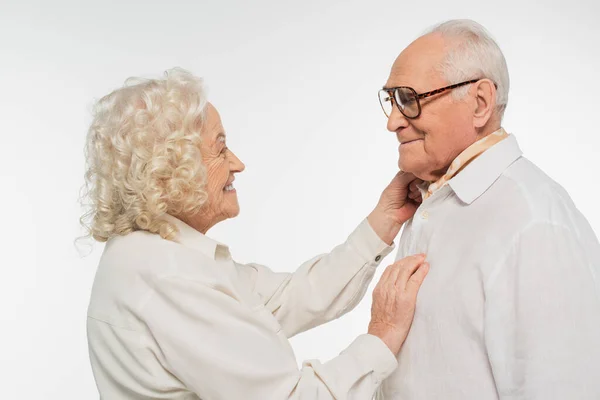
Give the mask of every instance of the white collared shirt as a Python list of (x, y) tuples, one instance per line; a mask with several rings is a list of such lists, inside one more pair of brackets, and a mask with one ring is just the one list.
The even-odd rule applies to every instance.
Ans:
[(346, 241), (328, 254), (315, 257), (300, 266), (295, 273), (276, 273), (263, 266), (253, 264), (243, 265), (233, 262), (227, 247), (212, 240), (173, 217), (168, 217), (179, 229), (178, 243), (165, 240), (156, 235), (140, 231), (112, 239), (106, 245), (95, 279), (88, 311), (88, 340), (92, 369), (102, 399), (126, 399), (280, 400), (287, 399), (371, 399), (380, 383), (397, 365), (394, 355), (379, 338), (366, 334), (360, 336), (337, 357), (325, 363), (314, 360), (305, 361), (300, 370), (288, 340), (293, 335), (334, 319), (351, 310), (362, 298), (380, 260), (394, 248), (381, 241), (365, 219)]
[(376, 398), (388, 400), (487, 400), (495, 399), (562, 400), (600, 400), (600, 245), (592, 229), (563, 188), (524, 157), (512, 135), (486, 151), (421, 204), (412, 220), (406, 225), (399, 244), (397, 258), (420, 252), (426, 253), (431, 269), (419, 292), (413, 326), (399, 354), (399, 366), (383, 384)]

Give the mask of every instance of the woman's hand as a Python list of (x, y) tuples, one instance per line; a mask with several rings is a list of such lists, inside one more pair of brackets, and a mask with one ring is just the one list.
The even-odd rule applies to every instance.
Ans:
[(429, 264), (425, 262), (425, 255), (415, 255), (404, 258), (386, 268), (374, 290), (371, 314), (371, 320), (369, 324), (368, 333), (378, 337), (385, 343), (394, 354), (398, 353), (408, 334), (414, 316), (417, 293), (429, 269)]
[(393, 242), (403, 224), (413, 216), (422, 201), (422, 197), (417, 185), (423, 182), (410, 173), (400, 171), (395, 176), (388, 186), (384, 190), (381, 195), (378, 204), (368, 217), (369, 223), (381, 239), (389, 245)]

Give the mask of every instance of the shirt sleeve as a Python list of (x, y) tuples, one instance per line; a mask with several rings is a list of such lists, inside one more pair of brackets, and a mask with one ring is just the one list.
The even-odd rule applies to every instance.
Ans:
[(275, 273), (270, 268), (257, 264), (237, 265), (239, 274), (262, 300), (266, 308), (277, 318), (287, 338), (337, 318), (353, 309), (364, 296), (378, 266), (383, 258), (393, 250), (394, 244), (389, 246), (379, 238), (365, 218), (344, 243), (334, 248), (330, 253), (318, 255), (299, 266), (294, 273)]
[(142, 317), (162, 353), (160, 358), (164, 360), (165, 368), (178, 378), (187, 388), (205, 400), (235, 399), (260, 400), (308, 399), (313, 400), (338, 399), (371, 399), (377, 387), (397, 366), (396, 358), (379, 338), (366, 334), (360, 336), (337, 357), (325, 363), (315, 360), (304, 361), (300, 370), (287, 338), (279, 330), (279, 324), (263, 305), (249, 306), (237, 300), (226, 283), (210, 286), (178, 277), (162, 277), (156, 282), (154, 293), (147, 301), (142, 310)]
[(500, 399), (600, 399), (600, 377), (598, 367), (600, 363), (600, 295), (598, 279), (600, 264), (597, 251), (599, 247), (596, 236), (582, 235), (568, 228), (547, 223), (537, 223), (526, 229), (513, 244), (507, 258), (501, 262), (491, 277), (486, 289), (485, 326), (485, 341)]

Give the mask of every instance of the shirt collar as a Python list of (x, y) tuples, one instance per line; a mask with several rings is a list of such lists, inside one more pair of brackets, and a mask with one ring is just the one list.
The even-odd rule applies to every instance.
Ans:
[(448, 181), (448, 183), (457, 196), (465, 203), (470, 204), (488, 190), (492, 185), (512, 163), (521, 157), (522, 152), (514, 135), (509, 135), (508, 137), (487, 150), (469, 164), (458, 174)]
[(174, 241), (183, 245), (183, 246), (197, 250), (201, 252), (211, 259), (216, 260), (218, 255), (225, 258), (230, 258), (229, 247), (201, 233), (179, 219), (171, 215), (167, 214), (163, 218), (172, 224), (177, 228), (178, 232)]
[(508, 134), (502, 127), (496, 131), (475, 142), (460, 153), (452, 162), (444, 175), (434, 182), (429, 183), (423, 198), (425, 199), (444, 186), (456, 175), (475, 159), (487, 150), (508, 137)]

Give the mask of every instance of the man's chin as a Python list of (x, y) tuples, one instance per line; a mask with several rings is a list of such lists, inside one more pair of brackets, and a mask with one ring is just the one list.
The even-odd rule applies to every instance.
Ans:
[(399, 159), (398, 164), (399, 169), (405, 172), (412, 173), (414, 174), (414, 167), (411, 163), (404, 161), (400, 160)]
[(407, 173), (411, 173), (416, 177), (422, 180), (427, 180), (427, 174), (425, 173), (424, 172), (422, 168), (418, 168), (418, 167), (411, 163), (405, 162), (400, 162), (399, 160), (398, 166), (400, 170)]

